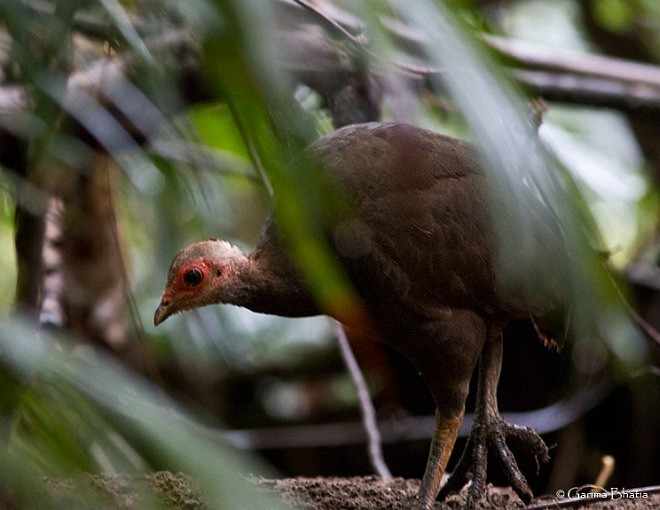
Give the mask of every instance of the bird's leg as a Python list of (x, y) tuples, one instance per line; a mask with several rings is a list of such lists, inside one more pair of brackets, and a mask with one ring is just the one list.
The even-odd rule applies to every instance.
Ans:
[(453, 449), (464, 414), (463, 409), (459, 415), (453, 418), (444, 418), (436, 409), (436, 426), (432, 440), (425, 471), (419, 492), (416, 497), (417, 501), (417, 506), (420, 510), (432, 508), (433, 503), (439, 491), (441, 482), (451, 453)]
[(515, 458), (506, 443), (507, 438), (513, 437), (530, 449), (536, 459), (545, 462), (549, 460), (548, 448), (538, 434), (529, 427), (523, 427), (506, 422), (499, 413), (496, 393), (501, 367), (503, 343), (499, 330), (496, 335), (492, 335), (485, 344), (479, 360), (479, 371), (475, 419), (465, 449), (453, 474), (440, 492), (440, 499), (459, 490), (470, 481), (473, 481), (468, 490), (466, 505), (468, 509), (475, 508), (482, 496), (486, 483), (487, 458), (489, 449), (498, 456), (508, 481), (523, 502), (529, 503), (534, 496), (525, 478), (518, 467)]

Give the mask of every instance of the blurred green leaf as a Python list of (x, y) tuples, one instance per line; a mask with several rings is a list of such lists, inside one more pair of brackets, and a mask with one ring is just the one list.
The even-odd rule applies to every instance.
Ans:
[(606, 29), (613, 31), (622, 31), (628, 29), (634, 18), (634, 14), (633, 9), (630, 3), (622, 0), (593, 0), (594, 15), (598, 23)]
[[(215, 440), (211, 431), (197, 424), (168, 399), (100, 353), (80, 352), (72, 356), (68, 342), (15, 320), (4, 320), (0, 326), (0, 347), (2, 367), (34, 382), (34, 389), (25, 393), (14, 449), (27, 455), (21, 455), (23, 468), (32, 473), (71, 473), (72, 465), (92, 471), (95, 463), (98, 469), (112, 467), (125, 469), (132, 463), (139, 468), (126, 454), (128, 450), (111, 437), (114, 432), (153, 469), (168, 469), (174, 472), (183, 471), (196, 480), (210, 508), (235, 509), (255, 508), (274, 509), (278, 504), (255, 492), (241, 474), (265, 472), (263, 466)], [(7, 472), (0, 470), (0, 475), (9, 476)]]
[(200, 134), (203, 142), (210, 146), (233, 154), (239, 157), (249, 159), (249, 152), (235, 122), (232, 114), (226, 105), (200, 105), (189, 108), (189, 114), (193, 123)]

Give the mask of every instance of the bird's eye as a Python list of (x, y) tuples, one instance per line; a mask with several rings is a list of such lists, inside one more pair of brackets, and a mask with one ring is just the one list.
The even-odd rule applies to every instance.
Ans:
[(203, 276), (201, 270), (194, 268), (187, 271), (184, 275), (184, 281), (187, 285), (191, 286), (195, 286), (201, 283)]

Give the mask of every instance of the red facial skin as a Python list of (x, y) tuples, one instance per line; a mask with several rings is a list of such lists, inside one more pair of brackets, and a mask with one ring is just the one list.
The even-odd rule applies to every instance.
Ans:
[(205, 296), (209, 294), (217, 284), (223, 273), (222, 268), (217, 268), (201, 259), (182, 266), (166, 288), (154, 319), (155, 324), (159, 324), (172, 314), (177, 313), (194, 308), (199, 305)]

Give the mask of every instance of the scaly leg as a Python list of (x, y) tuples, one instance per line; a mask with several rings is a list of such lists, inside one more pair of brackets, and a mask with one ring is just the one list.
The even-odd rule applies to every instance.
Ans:
[(439, 491), (441, 482), (451, 453), (453, 449), (464, 414), (463, 410), (457, 417), (451, 418), (444, 418), (436, 409), (436, 426), (432, 440), (427, 463), (420, 490), (416, 497), (416, 508), (420, 510), (431, 509)]
[(529, 427), (523, 427), (508, 423), (499, 414), (496, 392), (500, 374), (503, 348), (502, 335), (499, 333), (485, 343), (479, 362), (479, 371), (475, 419), (464, 452), (453, 474), (440, 492), (440, 500), (453, 492), (457, 492), (471, 480), (472, 484), (468, 490), (466, 505), (468, 509), (476, 508), (478, 501), (482, 498), (486, 483), (486, 473), (488, 452), (489, 448), (498, 456), (508, 481), (523, 502), (529, 503), (534, 496), (525, 478), (518, 467), (514, 456), (506, 444), (507, 438), (514, 437), (530, 449), (536, 459), (545, 462), (549, 461), (548, 448), (538, 434)]

